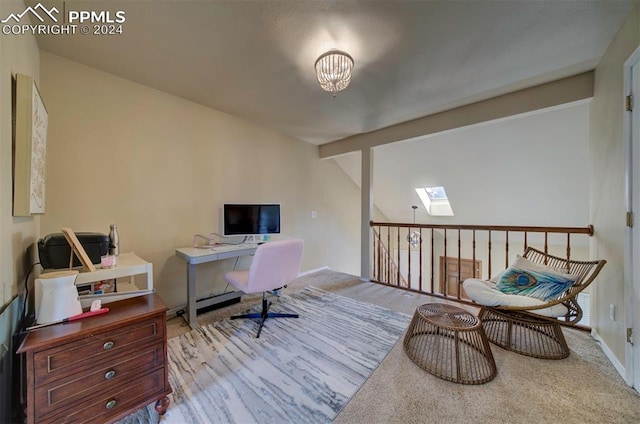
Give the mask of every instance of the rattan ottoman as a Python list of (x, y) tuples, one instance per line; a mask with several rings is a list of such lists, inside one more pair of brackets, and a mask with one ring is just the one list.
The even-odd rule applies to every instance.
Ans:
[(415, 312), (404, 339), (404, 349), (409, 358), (422, 368), (434, 375), (443, 379), (462, 384), (481, 384), (492, 380), (498, 372), (486, 335), (478, 318), (466, 310), (446, 304), (431, 303), (419, 306)]

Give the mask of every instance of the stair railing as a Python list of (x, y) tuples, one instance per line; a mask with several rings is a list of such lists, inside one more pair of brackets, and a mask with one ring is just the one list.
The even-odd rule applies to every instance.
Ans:
[[(593, 227), (500, 226), (494, 225), (451, 225), (372, 222), (370, 224), (373, 232), (373, 251), (371, 277), (372, 281), (458, 301), (467, 301), (461, 283), (468, 277), (489, 279), (508, 267), (511, 262), (529, 246), (568, 259), (589, 260), (588, 237), (593, 235)], [(414, 230), (420, 235), (418, 244), (408, 236)]]

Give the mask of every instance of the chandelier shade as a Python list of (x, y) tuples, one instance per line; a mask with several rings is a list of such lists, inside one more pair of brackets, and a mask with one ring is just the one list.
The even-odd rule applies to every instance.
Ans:
[(411, 247), (416, 248), (421, 244), (422, 240), (422, 238), (420, 232), (413, 230), (413, 231), (409, 233), (407, 237), (407, 241), (410, 245)]
[[(420, 245), (422, 241), (421, 232), (414, 230), (407, 235), (407, 241), (410, 245), (411, 247), (416, 248)], [(413, 207), (412, 205), (413, 213), (413, 222), (415, 225), (415, 216), (416, 210), (418, 207), (414, 205)]]
[(318, 81), (323, 89), (331, 93), (335, 97), (338, 92), (345, 89), (349, 84), (351, 79), (354, 62), (352, 57), (347, 53), (337, 50), (332, 50), (321, 55), (316, 61), (315, 66)]

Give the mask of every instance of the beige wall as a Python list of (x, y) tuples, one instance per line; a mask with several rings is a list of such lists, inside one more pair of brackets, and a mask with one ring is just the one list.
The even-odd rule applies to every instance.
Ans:
[[(154, 263), (155, 288), (170, 308), (186, 303), (186, 265), (174, 255), (175, 247), (191, 245), (194, 233), (219, 232), (219, 212), (223, 202), (277, 202), (282, 204), (282, 237), (299, 237), (305, 240), (303, 271), (325, 266), (344, 272), (359, 273), (359, 190), (334, 162), (319, 160), (317, 147), (277, 133), (269, 129), (47, 53), (41, 52), (41, 90), (49, 111), (49, 136), (47, 163), (47, 211), (42, 220), (42, 235), (57, 231), (65, 225), (79, 231), (108, 232), (110, 223), (118, 224), (121, 252), (132, 251)], [(213, 266), (204, 266), (198, 284), (200, 296), (223, 291), (222, 274), (234, 266), (233, 259)], [(311, 219), (311, 211), (317, 211), (317, 219)], [(248, 267), (248, 259), (238, 265)]]
[[(39, 53), (35, 38), (31, 35), (0, 35), (0, 42), (0, 309), (23, 289), (23, 280), (33, 259), (28, 250), (34, 243), (39, 232), (39, 217), (18, 218), (12, 216), (12, 96), (12, 78), (17, 72), (33, 77), (37, 82), (39, 78)], [(4, 17), (13, 12), (21, 12), (24, 8), (22, 1), (4, 1), (0, 2), (0, 16)]]
[[(608, 261), (592, 288), (592, 326), (620, 362), (625, 364), (624, 278), (625, 227), (623, 197), (624, 174), (623, 123), (623, 65), (626, 60), (640, 44), (640, 11), (636, 2), (636, 6), (607, 50), (596, 70), (595, 77), (594, 99), (591, 104), (590, 135), (591, 162), (590, 197), (591, 221), (596, 231), (592, 241), (592, 253), (594, 258), (603, 258)], [(619, 319), (612, 321), (609, 317), (609, 304), (615, 305)]]
[[(31, 264), (34, 264), (35, 256), (31, 248), (38, 237), (40, 217), (25, 217), (13, 218), (12, 213), (12, 77), (19, 72), (39, 80), (39, 52), (35, 39), (32, 35), (0, 35), (0, 359), (1, 367), (5, 372), (0, 371), (0, 422), (10, 422), (13, 417), (12, 403), (20, 391), (13, 389), (14, 379), (15, 361), (12, 354), (16, 348), (12, 337), (22, 324), (21, 313), (25, 277)], [(3, 0), (0, 4), (0, 17), (4, 18), (11, 13), (24, 11), (23, 1)]]

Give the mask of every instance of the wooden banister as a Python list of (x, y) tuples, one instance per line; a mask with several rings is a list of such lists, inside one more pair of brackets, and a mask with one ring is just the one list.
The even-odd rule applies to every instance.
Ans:
[[(372, 281), (404, 288), (409, 290), (454, 300), (462, 301), (462, 283), (466, 277), (489, 279), (494, 271), (507, 268), (517, 254), (521, 254), (531, 245), (536, 246), (547, 255), (550, 249), (557, 255), (565, 255), (567, 261), (577, 254), (571, 243), (579, 243), (579, 237), (593, 236), (594, 226), (578, 227), (531, 226), (444, 224), (427, 224), (382, 222), (370, 221), (374, 236)], [(418, 246), (412, 245), (407, 238), (411, 231), (418, 231), (420, 235), (420, 242)], [(449, 262), (457, 260), (457, 268), (453, 263), (449, 270), (439, 267), (445, 257)], [(455, 291), (447, 289), (448, 285), (442, 283), (447, 280), (456, 288), (455, 277), (459, 280)], [(407, 261), (401, 264), (401, 249), (406, 249)], [(477, 273), (475, 264), (486, 261), (486, 265), (482, 265)], [(463, 270), (463, 263), (472, 265), (472, 270)], [(588, 252), (588, 242), (582, 244)], [(455, 237), (455, 240), (448, 241), (448, 237)], [(521, 251), (519, 239), (523, 241)], [(391, 252), (397, 248), (397, 254)], [(423, 234), (430, 234), (423, 239)], [(412, 265), (417, 269), (411, 270)], [(464, 272), (471, 272), (468, 276)]]
[(455, 230), (459, 229), (464, 230), (484, 230), (522, 232), (555, 233), (565, 233), (593, 235), (594, 229), (592, 225), (585, 227), (557, 227), (535, 226), (516, 226), (494, 225), (482, 225), (430, 224), (394, 223), (370, 221), (370, 226), (383, 227), (418, 228), (451, 229)]

